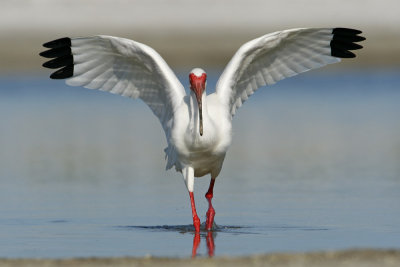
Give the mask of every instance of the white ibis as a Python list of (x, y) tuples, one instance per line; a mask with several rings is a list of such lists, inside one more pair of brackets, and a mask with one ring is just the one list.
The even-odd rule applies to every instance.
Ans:
[(194, 177), (201, 177), (210, 174), (211, 178), (208, 191), (205, 196), (208, 200), (209, 206), (206, 216), (206, 230), (212, 230), (215, 213), (212, 203), (214, 182), (221, 170), (224, 159), (232, 138), (231, 133), (232, 119), (236, 111), (258, 88), (275, 83), (285, 78), (329, 64), (339, 62), (341, 58), (352, 58), (356, 55), (349, 51), (363, 48), (357, 42), (365, 40), (360, 31), (346, 28), (303, 28), (280, 31), (265, 35), (250, 41), (240, 47), (228, 64), (218, 81), (215, 93), (206, 95), (207, 76), (204, 70), (195, 67), (189, 74), (190, 92), (187, 96), (183, 86), (160, 55), (147, 45), (127, 39), (109, 36), (100, 36), (77, 38), (63, 38), (45, 43), (43, 47), (50, 48), (39, 55), (53, 60), (43, 63), (44, 67), (58, 70), (51, 74), (51, 79), (66, 79), (68, 85), (97, 89), (129, 97), (142, 99), (158, 118), (165, 132), (168, 146), (165, 150), (167, 161), (167, 169), (175, 167), (176, 171), (181, 172), (190, 195), (193, 223), (196, 232), (200, 232), (200, 221), (196, 211), (193, 193), (194, 185)]

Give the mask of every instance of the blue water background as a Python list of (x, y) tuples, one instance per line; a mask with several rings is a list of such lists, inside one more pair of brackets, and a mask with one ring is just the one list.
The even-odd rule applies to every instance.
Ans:
[[(303, 74), (259, 91), (247, 101), (234, 118), (233, 144), (228, 153), (221, 173), (217, 180), (214, 195), (216, 222), (220, 227), (214, 234), (215, 255), (247, 255), (259, 253), (357, 248), (400, 248), (400, 70), (368, 70), (320, 71)], [(63, 258), (67, 257), (144, 256), (190, 257), (194, 234), (190, 229), (191, 219), (189, 199), (181, 174), (171, 171), (166, 172), (163, 149), (166, 144), (164, 134), (156, 118), (142, 102), (102, 92), (66, 86), (62, 81), (49, 80), (46, 75), (20, 74), (0, 77), (0, 257)], [(195, 181), (195, 196), (198, 211), (203, 222), (207, 206), (204, 196), (210, 179), (206, 177)], [(213, 91), (219, 71), (209, 73), (208, 87)], [(206, 241), (203, 233), (198, 256), (207, 255)], [(186, 86), (186, 74), (182, 72), (180, 78)]]

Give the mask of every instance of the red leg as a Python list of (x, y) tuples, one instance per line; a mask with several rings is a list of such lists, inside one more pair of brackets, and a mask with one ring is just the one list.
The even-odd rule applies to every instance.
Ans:
[(212, 178), (210, 181), (209, 189), (205, 195), (206, 199), (208, 200), (209, 206), (208, 210), (206, 214), (207, 217), (206, 222), (206, 228), (208, 231), (213, 229), (212, 228), (213, 224), (215, 215), (215, 211), (212, 205), (212, 203), (211, 201), (213, 197), (213, 189), (215, 181), (216, 180)]
[(200, 232), (200, 220), (197, 214), (195, 204), (193, 192), (189, 192), (191, 202), (192, 214), (193, 219), (193, 223), (196, 233)]

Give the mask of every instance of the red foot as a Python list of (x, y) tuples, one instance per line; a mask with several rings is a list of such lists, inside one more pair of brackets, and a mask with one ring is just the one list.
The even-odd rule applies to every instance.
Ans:
[(194, 197), (193, 192), (189, 192), (191, 203), (192, 211), (193, 223), (196, 233), (200, 232), (200, 220), (198, 216), (196, 211)]
[(212, 230), (213, 222), (214, 222), (215, 212), (214, 208), (211, 205), (206, 214), (207, 217), (206, 220), (206, 228), (208, 231)]
[(193, 217), (193, 223), (195, 230), (196, 233), (199, 233), (200, 231), (200, 220), (198, 216), (196, 215), (194, 216)]
[(215, 212), (214, 208), (213, 208), (211, 200), (212, 200), (213, 196), (213, 189), (215, 181), (215, 179), (211, 179), (210, 181), (210, 185), (208, 191), (205, 195), (206, 199), (207, 199), (209, 204), (209, 208), (206, 214), (206, 228), (208, 231), (212, 230), (213, 222), (214, 222)]

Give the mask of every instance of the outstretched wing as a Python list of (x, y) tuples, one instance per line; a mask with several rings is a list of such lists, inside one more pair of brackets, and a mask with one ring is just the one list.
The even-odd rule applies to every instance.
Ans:
[(366, 39), (359, 35), (362, 31), (344, 28), (316, 28), (314, 29), (294, 29), (276, 32), (268, 34), (248, 42), (241, 46), (226, 67), (217, 84), (216, 92), (222, 102), (227, 107), (229, 114), (233, 117), (237, 109), (259, 88), (266, 85), (271, 85), (285, 78), (290, 77), (309, 70), (321, 67), (328, 64), (339, 62), (341, 58), (351, 58), (356, 56), (348, 50), (355, 50), (363, 47), (355, 43)]
[(157, 52), (148, 46), (131, 40), (109, 36), (96, 36), (80, 38), (63, 38), (46, 43), (42, 46), (50, 49), (41, 53), (41, 57), (54, 58), (42, 65), (51, 69), (60, 69), (51, 74), (51, 79), (66, 79), (67, 84), (73, 86), (81, 86), (91, 89), (97, 89), (129, 97), (142, 99), (159, 119), (167, 135), (174, 112), (181, 103), (185, 95), (184, 88), (168, 65)]

